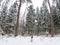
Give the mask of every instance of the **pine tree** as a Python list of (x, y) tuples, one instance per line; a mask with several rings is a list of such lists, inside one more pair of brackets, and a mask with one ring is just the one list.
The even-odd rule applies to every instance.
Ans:
[(9, 11), (9, 15), (8, 13), (6, 23), (8, 24), (7, 27), (9, 31), (9, 33), (11, 33), (15, 32), (15, 30), (16, 20), (17, 8), (17, 2), (13, 2), (15, 3), (10, 7)]
[(30, 5), (28, 9), (28, 11), (26, 19), (26, 29), (28, 32), (29, 35), (31, 31), (32, 34), (34, 28), (35, 18), (34, 19), (35, 13), (34, 12), (33, 5)]
[(59, 6), (60, 2), (59, 0), (53, 0), (52, 11), (53, 17), (55, 28), (55, 34), (60, 32), (60, 4)]
[(4, 5), (1, 11), (1, 21), (0, 19), (1, 24), (0, 25), (2, 29), (5, 33), (7, 33), (6, 26), (8, 24), (6, 24), (7, 12), (7, 8), (8, 0), (7, 0)]
[(36, 30), (38, 34), (41, 30), (41, 17), (39, 8), (37, 6), (36, 13), (36, 17), (35, 15), (36, 19), (35, 18), (36, 22), (35, 21), (36, 25), (35, 23), (37, 29)]
[[(40, 27), (41, 30), (39, 30), (44, 32), (49, 31), (49, 28), (48, 25), (49, 25), (49, 19), (48, 19), (49, 17), (48, 16), (49, 14), (48, 14), (48, 9), (47, 9), (47, 6), (46, 6), (45, 1), (43, 2), (42, 7), (40, 8), (40, 15), (38, 16), (39, 17)], [(40, 16), (40, 17), (39, 16)]]

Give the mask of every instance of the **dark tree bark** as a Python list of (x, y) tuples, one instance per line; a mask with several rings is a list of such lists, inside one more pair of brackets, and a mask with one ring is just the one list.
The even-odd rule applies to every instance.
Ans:
[(18, 35), (18, 31), (19, 23), (19, 18), (21, 6), (22, 0), (20, 0), (20, 1), (17, 14), (16, 26), (15, 35), (16, 37)]
[(50, 9), (50, 15), (49, 13), (50, 18), (50, 22), (51, 28), (51, 36), (53, 37), (55, 33), (55, 30), (54, 23), (52, 15), (52, 11), (49, 0), (48, 0), (48, 4)]

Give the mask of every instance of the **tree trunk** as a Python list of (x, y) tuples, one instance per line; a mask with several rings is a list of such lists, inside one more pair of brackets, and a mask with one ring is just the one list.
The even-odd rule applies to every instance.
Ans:
[(48, 0), (48, 4), (50, 9), (50, 13), (49, 17), (50, 15), (50, 19), (51, 31), (51, 36), (53, 37), (55, 33), (55, 30), (54, 23), (52, 15), (52, 11), (49, 0)]
[(18, 31), (19, 23), (19, 17), (20, 13), (21, 5), (22, 0), (20, 0), (20, 1), (17, 14), (16, 26), (15, 35), (16, 37), (18, 35)]

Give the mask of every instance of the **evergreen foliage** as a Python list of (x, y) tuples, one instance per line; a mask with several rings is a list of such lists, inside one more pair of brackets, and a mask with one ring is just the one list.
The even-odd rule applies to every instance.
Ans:
[(31, 31), (32, 33), (34, 29), (35, 20), (34, 15), (35, 17), (35, 12), (34, 11), (36, 10), (33, 9), (33, 5), (30, 5), (28, 9), (28, 11), (26, 19), (26, 30), (28, 31), (28, 35)]

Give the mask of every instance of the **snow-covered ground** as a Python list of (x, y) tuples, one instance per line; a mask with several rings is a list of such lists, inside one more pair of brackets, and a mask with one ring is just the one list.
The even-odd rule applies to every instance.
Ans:
[(21, 36), (14, 37), (2, 36), (4, 37), (0, 36), (0, 45), (60, 45), (60, 37), (51, 37), (39, 36), (34, 36), (33, 38), (33, 42), (31, 42), (31, 37), (29, 36), (25, 37)]

